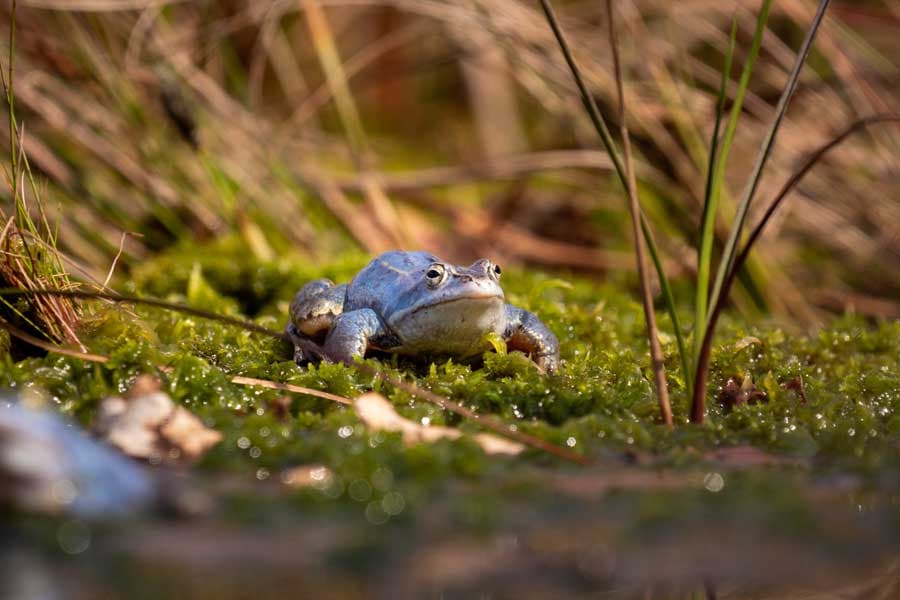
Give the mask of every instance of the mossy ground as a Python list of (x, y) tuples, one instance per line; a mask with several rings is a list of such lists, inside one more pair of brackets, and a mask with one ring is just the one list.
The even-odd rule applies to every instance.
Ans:
[[(599, 465), (622, 464), (622, 456), (651, 456), (653, 463), (684, 471), (702, 464), (706, 452), (720, 447), (751, 445), (783, 457), (803, 460), (802, 475), (790, 468), (764, 474), (752, 471), (728, 477), (727, 493), (711, 496), (702, 485), (682, 490), (632, 492), (607, 501), (604, 511), (621, 516), (619, 540), (633, 540), (635, 535), (667, 535), (664, 523), (699, 524), (716, 515), (723, 524), (739, 513), (748, 524), (777, 523), (779, 530), (823, 534), (807, 497), (811, 481), (839, 474), (852, 476), (889, 495), (897, 490), (900, 426), (900, 321), (873, 324), (848, 315), (809, 335), (791, 335), (769, 322), (753, 327), (726, 319), (713, 356), (713, 388), (747, 374), (768, 395), (768, 401), (727, 410), (710, 397), (708, 422), (702, 426), (686, 425), (688, 407), (671, 336), (664, 336), (677, 425), (672, 431), (659, 424), (651, 386), (641, 309), (624, 290), (582, 279), (507, 269), (503, 283), (509, 302), (534, 311), (559, 335), (564, 365), (558, 375), (542, 375), (522, 354), (486, 354), (479, 365), (416, 363), (394, 357), (369, 358), (376, 367), (483, 413), (493, 413), (524, 431), (599, 459)], [(587, 518), (598, 505), (578, 499), (559, 500), (555, 487), (560, 474), (597, 476), (597, 468), (588, 471), (532, 449), (516, 459), (487, 456), (469, 439), (406, 447), (397, 434), (368, 431), (349, 408), (321, 399), (295, 394), (288, 413), (278, 409), (281, 392), (230, 383), (231, 376), (240, 375), (291, 383), (351, 397), (374, 388), (388, 397), (405, 417), (474, 430), (471, 423), (342, 364), (297, 368), (287, 344), (221, 324), (158, 309), (97, 304), (81, 333), (91, 351), (111, 357), (102, 365), (55, 355), (1, 364), (0, 384), (40, 390), (81, 423), (90, 424), (99, 400), (125, 391), (138, 373), (157, 373), (172, 396), (222, 433), (225, 439), (193, 468), (200, 478), (236, 477), (244, 484), (225, 496), (223, 518), (240, 522), (281, 522), (301, 506), (303, 515), (317, 514), (369, 524), (406, 523), (405, 535), (422, 540), (415, 531), (440, 511), (443, 526), (483, 530), (558, 519), (560, 514)], [(289, 300), (304, 282), (322, 276), (346, 282), (368, 259), (354, 254), (325, 265), (311, 265), (292, 258), (255, 262), (237, 237), (202, 248), (179, 248), (143, 264), (121, 289), (183, 302), (226, 314), (243, 315), (275, 330), (283, 327)], [(291, 492), (279, 487), (278, 476), (286, 467), (323, 463), (336, 474), (327, 485)], [(803, 379), (807, 401), (781, 385), (799, 376)]]

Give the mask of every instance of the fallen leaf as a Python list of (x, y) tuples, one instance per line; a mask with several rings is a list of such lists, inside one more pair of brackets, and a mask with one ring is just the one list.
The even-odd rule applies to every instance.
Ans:
[(126, 398), (115, 396), (107, 398), (101, 403), (97, 419), (96, 429), (109, 443), (128, 455), (137, 458), (151, 458), (175, 460), (182, 459), (190, 461), (198, 458), (222, 439), (222, 434), (205, 426), (202, 421), (189, 411), (178, 405), (149, 377), (138, 377)]
[(503, 355), (507, 354), (507, 343), (500, 335), (495, 332), (488, 332), (482, 337), (482, 341), (490, 345), (497, 354)]
[[(443, 426), (424, 426), (407, 419), (398, 414), (391, 403), (379, 394), (372, 392), (359, 396), (354, 402), (355, 409), (360, 419), (373, 430), (401, 432), (404, 442), (408, 445), (424, 442), (432, 442), (442, 439), (457, 439), (463, 435), (459, 430)], [(498, 454), (515, 455), (520, 453), (525, 447), (520, 443), (488, 433), (479, 433), (473, 437), (487, 454)]]
[(485, 453), (490, 454), (496, 454), (517, 455), (524, 449), (523, 445), (517, 442), (496, 435), (485, 433), (480, 433), (473, 436), (477, 443), (481, 446)]
[(177, 406), (171, 416), (160, 428), (161, 435), (171, 445), (177, 447), (186, 458), (193, 460), (201, 456), (209, 449), (221, 441), (222, 436), (219, 432), (205, 426), (201, 420), (181, 406)]
[(747, 336), (735, 343), (734, 348), (734, 353), (737, 354), (742, 350), (750, 346), (755, 344), (762, 345), (762, 341), (758, 338), (753, 336)]
[(281, 481), (286, 485), (293, 488), (301, 489), (310, 487), (323, 488), (330, 486), (334, 478), (334, 474), (328, 467), (318, 464), (312, 465), (302, 465), (284, 470), (281, 474)]

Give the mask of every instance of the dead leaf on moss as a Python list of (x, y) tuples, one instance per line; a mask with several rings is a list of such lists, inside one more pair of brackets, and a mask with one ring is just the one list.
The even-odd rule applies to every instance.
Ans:
[(734, 348), (734, 353), (736, 354), (748, 347), (752, 345), (763, 345), (763, 342), (758, 338), (754, 336), (747, 336), (735, 343)]
[[(443, 426), (424, 426), (407, 419), (398, 414), (391, 403), (379, 394), (372, 392), (361, 395), (353, 403), (358, 416), (367, 426), (375, 430), (400, 432), (405, 443), (409, 445), (424, 442), (430, 443), (442, 439), (457, 439), (463, 435), (459, 430)], [(517, 455), (525, 448), (520, 443), (488, 433), (480, 433), (473, 436), (475, 440), (487, 454)]]
[(324, 488), (330, 486), (334, 479), (334, 473), (326, 466), (317, 464), (311, 465), (303, 465), (287, 469), (282, 472), (280, 477), (282, 482), (289, 487), (300, 489), (311, 487), (320, 488)]
[(222, 439), (222, 434), (205, 426), (201, 420), (188, 410), (176, 404), (160, 387), (156, 380), (147, 375), (138, 378), (126, 397), (110, 397), (101, 402), (96, 428), (106, 441), (131, 457), (163, 461), (194, 461)]

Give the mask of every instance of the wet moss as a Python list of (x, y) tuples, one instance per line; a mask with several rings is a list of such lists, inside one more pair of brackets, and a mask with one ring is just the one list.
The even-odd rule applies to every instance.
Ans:
[[(369, 359), (373, 366), (481, 412), (494, 414), (526, 432), (590, 455), (629, 452), (655, 453), (673, 465), (695, 462), (704, 451), (723, 446), (750, 444), (779, 454), (813, 459), (817, 469), (843, 468), (866, 474), (898, 461), (900, 385), (900, 322), (869, 323), (848, 315), (807, 336), (789, 335), (772, 322), (749, 325), (733, 318), (722, 325), (714, 353), (708, 423), (701, 427), (685, 425), (688, 408), (671, 335), (664, 336), (677, 426), (672, 432), (660, 425), (651, 385), (640, 305), (620, 289), (578, 278), (555, 279), (539, 272), (511, 270), (503, 276), (508, 301), (536, 312), (560, 337), (564, 365), (557, 375), (543, 376), (524, 355), (487, 353), (478, 364), (469, 365), (447, 360), (426, 365), (395, 357)], [(81, 332), (91, 351), (110, 356), (104, 365), (53, 355), (13, 363), (7, 355), (0, 367), (0, 386), (42, 389), (64, 412), (89, 425), (100, 398), (125, 391), (138, 373), (158, 374), (169, 393), (225, 436), (197, 467), (203, 473), (235, 472), (264, 482), (290, 466), (315, 463), (327, 465), (335, 474), (328, 484), (294, 494), (298, 503), (357, 506), (372, 521), (382, 520), (424, 503), (454, 481), (493, 480), (557, 460), (533, 450), (516, 459), (487, 458), (471, 439), (405, 447), (398, 434), (366, 431), (350, 409), (324, 399), (295, 395), (286, 414), (278, 391), (233, 384), (231, 377), (241, 375), (290, 383), (352, 397), (372, 388), (386, 395), (404, 416), (417, 421), (453, 425), (474, 432), (472, 423), (343, 365), (295, 366), (287, 344), (225, 325), (152, 308), (96, 305)], [(324, 276), (346, 282), (367, 260), (363, 255), (344, 256), (327, 265), (311, 265), (290, 257), (268, 262), (254, 260), (238, 238), (227, 238), (207, 247), (179, 247), (142, 265), (122, 289), (188, 303), (224, 313), (244, 315), (267, 327), (281, 329), (292, 294), (307, 280)], [(749, 376), (769, 400), (728, 410), (715, 401), (716, 391), (729, 377)], [(802, 376), (807, 401), (783, 384)], [(472, 509), (476, 521), (491, 513), (491, 501)]]

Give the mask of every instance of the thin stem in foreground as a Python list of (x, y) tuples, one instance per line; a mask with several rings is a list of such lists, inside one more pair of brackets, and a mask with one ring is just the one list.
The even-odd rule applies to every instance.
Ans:
[(632, 226), (638, 275), (641, 289), (641, 297), (647, 328), (651, 360), (655, 381), (658, 401), (663, 422), (668, 426), (672, 426), (672, 414), (665, 374), (663, 356), (659, 341), (643, 241), (640, 226), (640, 208), (634, 172), (630, 137), (626, 122), (624, 87), (614, 21), (614, 14), (610, 0), (606, 0), (609, 42), (611, 47), (617, 89), (620, 124), (620, 133), (623, 145), (624, 162), (627, 184), (628, 205)]

